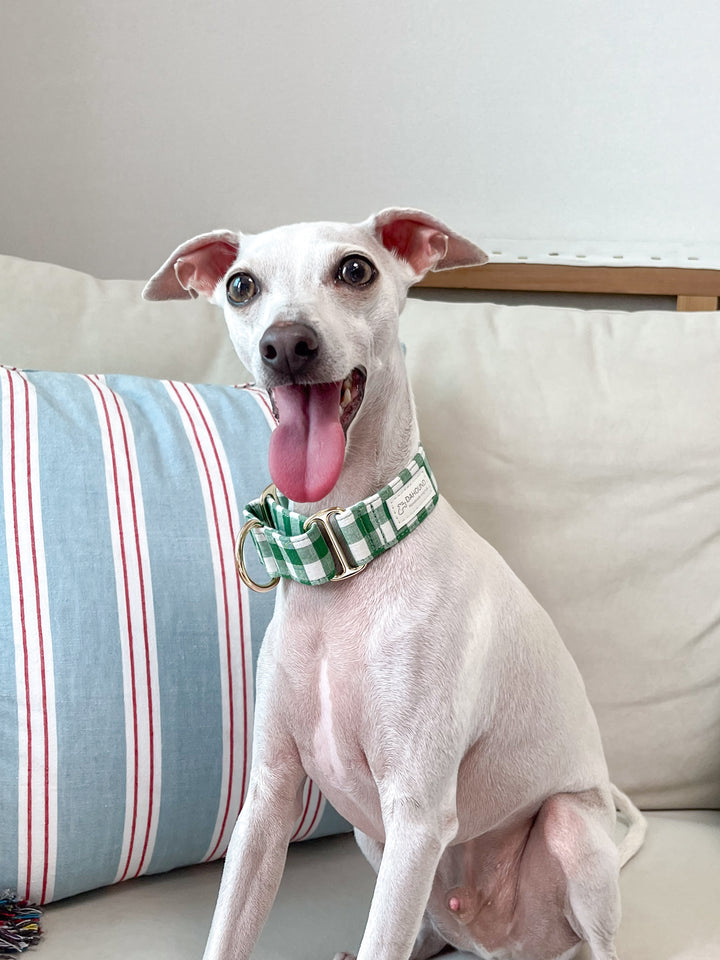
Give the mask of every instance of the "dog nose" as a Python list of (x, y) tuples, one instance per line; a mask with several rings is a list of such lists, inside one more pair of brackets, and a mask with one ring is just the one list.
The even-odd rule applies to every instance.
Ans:
[(280, 321), (271, 325), (262, 336), (259, 347), (263, 362), (274, 371), (283, 374), (297, 374), (312, 360), (317, 356), (319, 347), (317, 335), (308, 325), (297, 322)]

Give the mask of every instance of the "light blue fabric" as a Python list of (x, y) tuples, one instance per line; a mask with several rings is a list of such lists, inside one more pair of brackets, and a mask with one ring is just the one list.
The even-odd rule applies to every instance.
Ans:
[[(230, 512), (242, 517), (242, 506), (266, 485), (269, 424), (254, 394), (234, 387), (176, 385), (128, 376), (87, 377), (58, 373), (13, 371), (0, 367), (1, 404), (0, 535), (0, 886), (45, 902), (104, 885), (126, 876), (158, 872), (223, 854), (249, 768), (254, 667), (273, 603), (272, 595), (242, 593), (227, 572)], [(298, 839), (350, 829), (309, 785)], [(236, 640), (231, 692), (223, 675), (229, 636), (242, 636), (247, 648), (244, 677)], [(228, 497), (215, 481), (212, 510), (202, 479), (225, 462)], [(232, 778), (228, 766), (228, 711), (237, 732), (249, 716), (248, 733), (234, 747)], [(219, 582), (212, 551), (222, 538), (226, 581)], [(149, 756), (143, 762), (143, 697), (148, 697)], [(142, 596), (132, 596), (132, 563), (140, 563)], [(115, 417), (114, 441), (102, 441), (108, 417)], [(123, 486), (122, 474), (128, 461), (132, 467), (131, 495)], [(136, 685), (128, 684), (128, 658), (134, 656)], [(119, 522), (125, 532), (121, 550), (112, 538)], [(183, 421), (183, 409), (192, 410), (193, 426)], [(138, 623), (145, 624), (145, 640), (137, 635)]]

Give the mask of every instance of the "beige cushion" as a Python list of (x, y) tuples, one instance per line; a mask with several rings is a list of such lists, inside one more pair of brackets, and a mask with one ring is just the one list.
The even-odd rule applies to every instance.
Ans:
[(580, 667), (598, 715), (613, 779), (645, 807), (720, 806), (720, 319), (719, 314), (611, 313), (552, 308), (483, 306), (410, 301), (401, 324), (427, 452), (446, 496), (476, 529), (500, 551), (550, 612)]
[(0, 363), (20, 367), (72, 372), (125, 373), (195, 382), (240, 383), (249, 379), (230, 345), (221, 311), (202, 300), (150, 304), (141, 300), (142, 281), (100, 280), (67, 268), (0, 255)]
[[(647, 844), (621, 873), (623, 919), (617, 940), (618, 954), (623, 960), (716, 960), (720, 955), (720, 913), (717, 908), (717, 892), (720, 887), (720, 813), (704, 811), (650, 815)], [(129, 882), (49, 906), (46, 919), (47, 936), (38, 953), (38, 960), (126, 960), (194, 960), (202, 954), (220, 878), (220, 864), (210, 864)], [(292, 846), (279, 893), (253, 956), (254, 960), (330, 958), (338, 950), (356, 950), (366, 922), (375, 876), (350, 836)], [(468, 958), (469, 954), (449, 953), (447, 958)]]

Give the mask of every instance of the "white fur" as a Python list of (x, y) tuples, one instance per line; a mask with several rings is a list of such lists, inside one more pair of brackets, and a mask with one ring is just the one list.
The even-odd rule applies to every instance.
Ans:
[[(279, 886), (287, 845), (299, 813), (303, 779), (309, 773), (340, 812), (355, 824), (359, 844), (379, 873), (358, 960), (421, 960), (435, 954), (446, 941), (484, 956), (571, 955), (578, 940), (589, 941), (593, 960), (612, 960), (619, 913), (617, 888), (618, 856), (612, 837), (615, 809), (597, 725), (578, 672), (549, 618), (502, 560), (441, 498), (436, 510), (413, 534), (351, 581), (314, 588), (283, 581), (259, 660), (254, 759), (248, 798), (232, 837), (205, 960), (248, 959)], [(349, 432), (345, 461), (337, 486), (322, 504), (300, 505), (307, 514), (327, 505), (347, 506), (378, 490), (410, 460), (419, 445), (418, 425), (396, 331), (408, 285), (441, 260), (442, 267), (484, 258), (477, 248), (418, 211), (387, 211), (361, 224), (302, 224), (237, 238), (237, 257), (211, 287), (211, 299), (223, 308), (236, 351), (260, 384), (271, 388), (278, 380), (264, 365), (257, 345), (269, 326), (285, 319), (310, 324), (322, 339), (313, 382), (341, 381), (358, 365), (368, 371), (365, 400)], [(394, 218), (416, 219), (432, 231), (433, 258), (407, 263), (384, 245), (381, 227)], [(334, 281), (336, 265), (347, 252), (363, 253), (378, 266), (378, 278), (366, 292), (347, 290)], [(240, 309), (227, 304), (224, 280), (238, 269), (250, 271), (261, 282), (262, 294)], [(447, 890), (470, 883), (471, 913), (461, 923), (447, 907)], [(151, 296), (177, 296), (172, 257), (147, 287)], [(625, 797), (621, 807), (635, 825), (631, 843), (623, 848), (624, 860), (642, 843), (641, 817)], [(508, 890), (496, 876), (508, 868), (515, 899), (508, 912), (492, 900)]]
[(333, 782), (337, 789), (343, 789), (346, 785), (347, 772), (339, 754), (333, 727), (333, 717), (332, 694), (328, 674), (328, 662), (325, 657), (321, 662), (319, 681), (319, 719), (315, 734), (314, 747), (314, 752), (320, 759), (320, 764), (326, 771), (326, 776)]

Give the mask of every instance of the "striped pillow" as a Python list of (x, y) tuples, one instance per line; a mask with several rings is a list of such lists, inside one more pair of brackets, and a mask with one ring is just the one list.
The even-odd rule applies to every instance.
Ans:
[[(246, 789), (250, 762), (254, 665), (273, 602), (271, 595), (247, 594), (234, 571), (233, 542), (243, 505), (266, 485), (270, 416), (262, 397), (251, 390), (119, 376), (93, 376), (0, 369), (1, 455), (0, 602), (0, 886), (42, 903), (118, 881), (223, 856)], [(294, 836), (299, 840), (349, 828), (308, 781), (304, 811)]]

